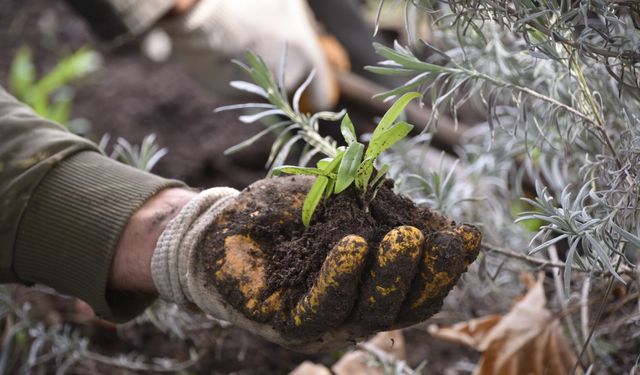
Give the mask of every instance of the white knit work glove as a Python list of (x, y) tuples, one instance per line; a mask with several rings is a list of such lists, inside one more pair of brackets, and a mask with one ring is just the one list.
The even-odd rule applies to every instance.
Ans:
[(251, 50), (263, 58), (272, 71), (278, 72), (283, 51), (286, 43), (288, 49), (285, 87), (292, 92), (314, 68), (317, 75), (308, 90), (310, 109), (315, 111), (330, 109), (336, 102), (338, 98), (337, 82), (324, 54), (314, 27), (314, 18), (305, 0), (199, 0), (195, 6), (185, 14), (162, 21), (159, 26), (165, 29), (171, 38), (176, 55), (187, 67), (189, 72), (209, 90), (230, 95), (237, 94), (237, 90), (229, 90), (229, 82), (233, 80), (247, 80), (241, 70), (229, 61), (234, 58), (242, 60), (247, 50)]
[[(242, 313), (227, 303), (202, 270), (203, 266), (199, 261), (200, 257), (196, 253), (201, 242), (211, 235), (211, 226), (225, 209), (235, 202), (239, 193), (236, 189), (224, 187), (216, 187), (201, 192), (182, 208), (178, 215), (171, 220), (159, 238), (153, 254), (151, 267), (153, 281), (162, 299), (182, 306), (196, 308), (218, 319), (225, 320), (283, 346), (302, 351), (312, 352), (322, 348), (321, 341), (315, 340), (308, 342), (286, 338), (270, 325), (249, 319)], [(248, 279), (253, 277), (251, 269), (243, 269)], [(350, 338), (342, 337), (343, 343)]]
[[(225, 320), (283, 346), (300, 351), (309, 352), (345, 346), (380, 331), (409, 326), (422, 321), (437, 311), (445, 297), (478, 253), (480, 234), (477, 229), (466, 225), (457, 226), (448, 219), (434, 213), (425, 216), (425, 232), (413, 226), (399, 226), (389, 230), (374, 248), (364, 237), (328, 227), (320, 232), (339, 232), (335, 241), (314, 237), (315, 244), (326, 248), (318, 270), (301, 265), (313, 255), (306, 251), (314, 245), (301, 241), (304, 228), (301, 221), (302, 205), (315, 178), (306, 176), (261, 179), (239, 193), (234, 189), (216, 188), (204, 191), (187, 204), (167, 226), (159, 240), (152, 259), (152, 275), (156, 288), (163, 299), (183, 305), (191, 305), (216, 318)], [(289, 267), (287, 259), (294, 259), (296, 265)]]

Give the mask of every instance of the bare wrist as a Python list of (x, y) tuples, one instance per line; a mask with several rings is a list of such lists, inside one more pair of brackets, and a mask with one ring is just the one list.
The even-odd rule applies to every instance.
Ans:
[(132, 215), (120, 239), (114, 255), (109, 283), (110, 288), (118, 290), (151, 293), (157, 293), (151, 275), (151, 260), (158, 238), (170, 220), (177, 215), (182, 207), (198, 193), (182, 188), (170, 188), (161, 191), (150, 199)]

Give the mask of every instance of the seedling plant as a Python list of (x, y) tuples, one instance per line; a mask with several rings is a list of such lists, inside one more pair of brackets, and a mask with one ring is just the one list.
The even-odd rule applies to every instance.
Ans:
[[(280, 85), (276, 84), (275, 77), (261, 58), (250, 52), (247, 57), (249, 65), (237, 62), (253, 79), (255, 84), (247, 82), (232, 82), (232, 86), (242, 90), (257, 94), (268, 100), (270, 104), (258, 103), (236, 105), (220, 108), (216, 111), (242, 108), (247, 109), (261, 110), (258, 114), (239, 117), (244, 122), (252, 122), (276, 115), (284, 116), (288, 120), (273, 122), (263, 131), (252, 138), (228, 150), (233, 152), (249, 145), (261, 137), (273, 131), (281, 131), (274, 143), (269, 163), (273, 174), (277, 175), (282, 173), (317, 176), (315, 181), (305, 199), (302, 210), (302, 221), (305, 226), (309, 226), (313, 214), (321, 201), (326, 201), (334, 194), (340, 194), (353, 184), (366, 211), (370, 201), (374, 198), (389, 168), (387, 163), (376, 169), (374, 164), (379, 155), (407, 136), (414, 126), (404, 121), (397, 121), (408, 104), (413, 100), (422, 97), (420, 93), (412, 92), (406, 93), (397, 100), (379, 122), (372, 134), (367, 147), (358, 140), (353, 122), (344, 111), (339, 113), (325, 112), (310, 117), (300, 111), (299, 102), (304, 91), (314, 77), (313, 73), (295, 93), (293, 99), (293, 106), (289, 105), (286, 93), (283, 89), (284, 76), (280, 76)], [(329, 137), (323, 138), (318, 131), (320, 119), (336, 120), (342, 117), (340, 130), (347, 146), (336, 147), (337, 142)], [(288, 155), (292, 146), (299, 140), (306, 142), (300, 166), (281, 165)], [(319, 152), (326, 157), (318, 161), (314, 168), (305, 165)]]

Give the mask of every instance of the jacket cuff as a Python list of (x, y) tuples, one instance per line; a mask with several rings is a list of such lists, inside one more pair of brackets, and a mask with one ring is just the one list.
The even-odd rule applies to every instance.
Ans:
[(155, 296), (133, 293), (116, 292), (108, 289), (108, 280), (115, 248), (132, 214), (157, 192), (166, 188), (184, 186), (181, 182), (161, 178), (114, 161), (97, 152), (85, 151), (68, 158), (48, 173), (32, 195), (18, 228), (14, 257), (14, 269), (19, 279), (26, 283), (41, 283), (52, 287), (62, 293), (78, 297), (89, 303), (98, 315), (116, 321), (126, 321), (140, 313), (154, 300)]

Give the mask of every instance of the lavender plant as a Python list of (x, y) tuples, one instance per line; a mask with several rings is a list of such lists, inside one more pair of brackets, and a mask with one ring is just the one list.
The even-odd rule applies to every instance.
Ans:
[[(407, 136), (414, 126), (404, 121), (397, 121), (406, 107), (411, 101), (420, 97), (419, 93), (411, 92), (403, 94), (383, 116), (373, 132), (367, 146), (358, 141), (354, 125), (345, 110), (339, 113), (323, 112), (310, 116), (301, 112), (299, 103), (303, 93), (314, 77), (313, 71), (307, 79), (295, 92), (291, 105), (284, 87), (284, 79), (286, 56), (286, 47), (278, 83), (273, 74), (263, 60), (251, 52), (247, 53), (248, 66), (241, 62), (236, 62), (255, 82), (233, 81), (231, 85), (241, 90), (260, 95), (270, 103), (252, 103), (218, 108), (217, 112), (234, 109), (250, 109), (258, 112), (254, 115), (240, 116), (240, 120), (248, 123), (274, 116), (281, 116), (284, 120), (275, 119), (275, 123), (267, 123), (266, 129), (250, 139), (231, 148), (227, 152), (232, 152), (248, 146), (256, 140), (270, 132), (280, 132), (272, 147), (271, 156), (267, 164), (273, 174), (285, 173), (317, 176), (306, 197), (302, 209), (302, 221), (305, 226), (309, 226), (313, 214), (319, 203), (333, 195), (344, 191), (353, 184), (365, 208), (375, 196), (390, 166), (385, 164), (376, 171), (374, 165), (377, 159), (382, 153)], [(341, 119), (340, 129), (347, 146), (337, 148), (337, 141), (330, 136), (322, 137), (319, 131), (319, 120), (335, 121)], [(298, 166), (282, 165), (292, 149), (299, 141), (304, 141), (304, 147)], [(325, 156), (313, 167), (305, 166), (317, 155)]]
[[(637, 301), (638, 281), (637, 263), (640, 249), (640, 222), (638, 218), (638, 118), (640, 99), (636, 70), (640, 61), (638, 23), (640, 9), (635, 2), (617, 1), (417, 1), (403, 1), (408, 9), (418, 10), (431, 25), (432, 40), (420, 40), (414, 45), (375, 46), (384, 61), (369, 70), (379, 73), (408, 77), (404, 85), (380, 94), (380, 98), (392, 98), (409, 91), (422, 91), (433, 111), (427, 132), (438, 132), (438, 117), (444, 113), (456, 118), (461, 108), (483, 109), (483, 116), (457, 149), (458, 162), (440, 172), (414, 162), (417, 151), (400, 151), (393, 155), (396, 175), (402, 176), (400, 189), (466, 220), (475, 219), (485, 230), (487, 254), (481, 265), (500, 262), (493, 258), (497, 253), (538, 266), (563, 269), (558, 295), (570, 301), (558, 302), (563, 309), (576, 300), (585, 306), (572, 310), (582, 312), (578, 323), (570, 315), (567, 324), (580, 359), (575, 366), (601, 373), (631, 345), (638, 345), (637, 336), (626, 343), (615, 342), (622, 326), (632, 327), (633, 320), (621, 318), (615, 329), (600, 323), (611, 315), (605, 314), (613, 285), (622, 285), (634, 295), (626, 311), (633, 311), (633, 302)], [(590, 314), (588, 305), (595, 297), (598, 303)], [(580, 334), (574, 334), (573, 325), (580, 326)], [(625, 363), (632, 364), (636, 359), (625, 358)], [(610, 347), (618, 346), (620, 353)]]

